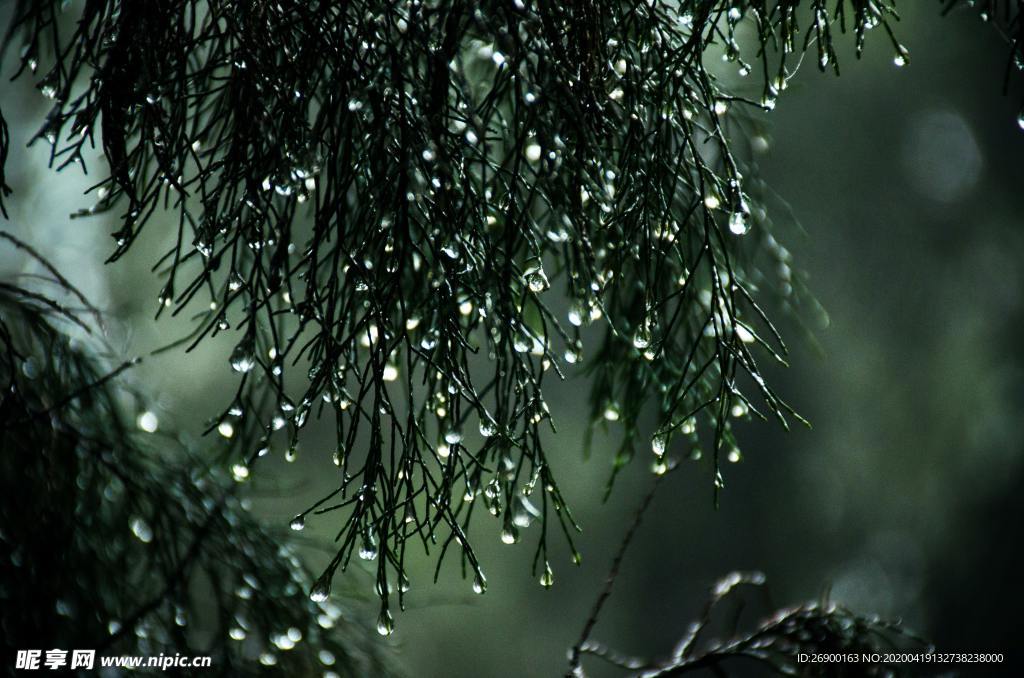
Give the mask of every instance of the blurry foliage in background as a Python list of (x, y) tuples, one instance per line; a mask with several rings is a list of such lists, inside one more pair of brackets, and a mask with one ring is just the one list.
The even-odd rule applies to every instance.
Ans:
[(0, 621), (5, 669), (11, 669), (16, 648), (93, 648), (98, 654), (173, 655), (188, 651), (213, 657), (213, 675), (252, 675), (264, 667), (277, 666), (288, 675), (388, 675), (393, 671), (371, 628), (336, 602), (313, 603), (305, 593), (312, 579), (292, 548), (250, 516), (234, 482), (168, 433), (153, 437), (142, 432), (158, 430), (155, 414), (144, 411), (137, 422), (124, 420), (133, 396), (118, 376), (132, 362), (112, 370), (82, 317), (93, 309), (62, 276), (22, 243), (0, 231), (0, 246), (15, 247), (41, 264), (48, 292), (37, 291), (39, 280), (0, 283), (0, 497)]

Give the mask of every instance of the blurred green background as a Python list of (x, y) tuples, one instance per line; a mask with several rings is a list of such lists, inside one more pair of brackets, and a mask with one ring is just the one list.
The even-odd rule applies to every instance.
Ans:
[[(816, 334), (820, 352), (791, 324), (785, 327), (793, 352), (791, 369), (775, 371), (775, 386), (814, 426), (786, 433), (770, 422), (741, 425), (745, 457), (727, 469), (720, 509), (714, 510), (708, 468), (687, 463), (664, 483), (640, 532), (594, 636), (627, 653), (654, 656), (668, 652), (701, 608), (713, 580), (736, 568), (765, 571), (774, 605), (813, 600), (828, 586), (832, 597), (860, 611), (900, 617), (944, 651), (998, 651), (1012, 654), (1020, 643), (1013, 622), (1024, 602), (1017, 586), (1024, 491), (1022, 415), (1024, 403), (1024, 354), (1020, 347), (1023, 284), (1024, 133), (1016, 124), (1021, 92), (1001, 93), (1008, 48), (974, 14), (939, 18), (939, 2), (906, 6), (898, 35), (911, 52), (910, 65), (897, 69), (883, 34), (870, 35), (863, 61), (844, 51), (841, 78), (821, 74), (807, 64), (766, 119), (771, 143), (759, 159), (767, 183), (790, 207), (773, 214), (776, 223), (796, 222), (786, 243), (832, 321)], [(592, 459), (583, 462), (582, 443), (587, 413), (577, 382), (555, 385), (548, 398), (561, 432), (549, 441), (553, 463), (584, 531), (578, 540), (584, 563), (574, 568), (564, 547), (554, 562), (555, 586), (544, 591), (530, 571), (536, 525), (516, 547), (500, 544), (498, 522), (481, 515), (473, 532), (490, 585), (486, 596), (474, 596), (451, 560), (434, 586), (431, 558), (413, 565), (409, 611), (399, 615), (392, 642), (411, 675), (461, 677), (559, 675), (607, 571), (613, 552), (652, 478), (643, 462), (627, 468), (607, 504), (600, 501), (617, 435), (598, 436)], [(14, 140), (10, 228), (48, 255), (112, 317), (109, 339), (118, 353), (140, 355), (183, 332), (186, 321), (152, 321), (159, 285), (142, 251), (113, 266), (101, 265), (112, 248), (112, 223), (99, 219), (69, 221), (67, 213), (90, 202), (81, 192), (91, 183), (74, 169), (58, 175), (45, 171), (46, 149), (18, 150), (44, 109), (44, 99), (25, 82), (0, 85)], [(149, 359), (132, 376), (152, 398), (162, 426), (200, 435), (199, 421), (227, 402), (234, 380), (226, 361), (231, 339), (208, 344), (186, 361), (177, 353)], [(293, 466), (270, 458), (250, 489), (258, 511), (281, 526), (327, 488), (317, 471), (329, 457), (329, 431), (323, 428), (303, 441), (303, 453)], [(330, 539), (333, 518), (311, 520), (304, 535)], [(354, 589), (370, 592), (370, 579), (354, 571), (344, 576)], [(21, 263), (6, 250), (0, 257), (0, 271), (17, 271)], [(166, 236), (151, 227), (146, 238), (155, 254)]]

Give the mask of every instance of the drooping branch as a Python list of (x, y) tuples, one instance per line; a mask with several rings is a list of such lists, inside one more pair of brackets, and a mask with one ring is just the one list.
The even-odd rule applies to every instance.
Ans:
[[(98, 143), (105, 165), (86, 215), (111, 212), (119, 218), (112, 261), (131, 251), (143, 230), (161, 228), (168, 247), (158, 266), (165, 280), (156, 312), (199, 313), (188, 348), (221, 333), (233, 333), (235, 346), (228, 362), (239, 375), (238, 393), (208, 425), (223, 437), (221, 459), (241, 482), (272, 448), (293, 458), (309, 416), (334, 418), (336, 489), (296, 517), (338, 515), (338, 552), (312, 593), (322, 599), (354, 554), (376, 562), (382, 630), (391, 630), (390, 583), (403, 601), (407, 545), (454, 549), (482, 592), (486, 579), (465, 533), (475, 504), (483, 501), (509, 544), (538, 515), (542, 518), (535, 566), (549, 571), (547, 531), (555, 523), (570, 542), (576, 526), (555, 476), (541, 430), (552, 423), (543, 385), (582, 366), (592, 375), (592, 419), (622, 424), (625, 436), (614, 462), (616, 471), (634, 456), (642, 411), (657, 411), (657, 430), (651, 442), (655, 472), (664, 473), (674, 445), (708, 458), (716, 495), (724, 485), (720, 461), (741, 458), (731, 425), (736, 417), (793, 419), (794, 413), (761, 376), (761, 360), (785, 360), (786, 348), (763, 308), (773, 299), (795, 308), (809, 298), (765, 210), (749, 149), (757, 114), (773, 105), (809, 49), (820, 68), (837, 70), (836, 38), (849, 30), (859, 53), (873, 29), (901, 64), (908, 56), (893, 34), (893, 2), (816, 0), (570, 3), (199, 0), (160, 0), (144, 3), (88, 0), (73, 17), (59, 0), (16, 2), (8, 39), (19, 50), (20, 68), (53, 103), (37, 136), (58, 169), (92, 161)], [(1012, 37), (1021, 34), (1015, 2), (983, 3)]]

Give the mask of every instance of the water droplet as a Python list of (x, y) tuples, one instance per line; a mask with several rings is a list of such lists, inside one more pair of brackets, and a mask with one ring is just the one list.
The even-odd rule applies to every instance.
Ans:
[(525, 155), (527, 160), (532, 163), (538, 162), (542, 155), (542, 149), (537, 143), (531, 143), (525, 147)]
[(322, 603), (327, 601), (330, 595), (331, 587), (330, 579), (326, 577), (321, 577), (314, 585), (310, 592), (309, 597), (311, 601), (318, 603)]
[(753, 343), (756, 339), (755, 335), (745, 326), (739, 323), (735, 324), (735, 331), (738, 338), (744, 343)]
[(658, 458), (664, 455), (666, 450), (668, 439), (667, 434), (661, 433), (656, 433), (652, 439), (652, 451)]
[(282, 634), (280, 635), (272, 636), (272, 644), (278, 649), (286, 651), (293, 649), (296, 644), (286, 635)]
[(254, 341), (253, 336), (246, 336), (234, 349), (230, 357), (230, 364), (233, 370), (240, 373), (246, 373), (252, 370), (256, 363)]
[(453, 240), (448, 243), (442, 248), (442, 252), (449, 258), (456, 261), (459, 257), (459, 247), (458, 243)]
[(485, 577), (482, 572), (478, 571), (475, 576), (472, 586), (474, 593), (479, 594), (485, 593), (487, 589), (487, 582)]
[(620, 412), (617, 404), (613, 403), (609, 403), (606, 407), (603, 413), (603, 416), (605, 420), (614, 422), (619, 420), (620, 416)]
[(154, 433), (158, 428), (159, 422), (156, 414), (148, 410), (139, 414), (136, 421), (138, 428), (147, 433)]
[(512, 522), (516, 527), (525, 528), (529, 527), (534, 518), (540, 518), (541, 514), (526, 497), (517, 496), (513, 499), (512, 516)]
[(577, 327), (582, 326), (589, 313), (583, 301), (577, 299), (573, 304), (568, 312), (568, 319), (571, 324)]
[(223, 437), (229, 439), (233, 437), (234, 433), (234, 429), (232, 423), (225, 421), (219, 423), (217, 429), (219, 434)]
[(300, 531), (304, 529), (305, 525), (304, 517), (300, 515), (292, 519), (289, 525), (292, 530), (296, 531)]
[(646, 323), (639, 327), (634, 335), (632, 342), (635, 348), (642, 350), (646, 348), (651, 344), (652, 338), (652, 334)]
[(729, 230), (736, 235), (743, 235), (747, 233), (749, 229), (748, 219), (746, 214), (740, 210), (730, 215), (729, 224)]
[(247, 465), (243, 464), (236, 464), (232, 466), (232, 473), (233, 477), (236, 482), (242, 482), (248, 479), (250, 474), (250, 471)]
[(388, 636), (392, 634), (394, 630), (394, 622), (392, 616), (387, 609), (383, 610), (378, 618), (377, 625), (377, 632), (383, 636)]
[(324, 649), (319, 651), (318, 656), (319, 661), (326, 666), (331, 666), (335, 664), (336, 660), (335, 655), (328, 650)]
[(526, 271), (524, 275), (524, 279), (530, 290), (535, 293), (541, 293), (549, 287), (549, 282), (541, 266), (537, 266)]
[(244, 630), (238, 627), (232, 627), (229, 631), (229, 637), (234, 640), (239, 641), (244, 640), (247, 634)]
[(511, 524), (506, 524), (501, 533), (501, 540), (504, 544), (511, 545), (519, 541), (519, 533), (517, 528)]
[(367, 561), (376, 559), (378, 552), (376, 539), (371, 531), (367, 530), (363, 537), (362, 543), (358, 554), (360, 558)]
[(151, 542), (153, 538), (153, 533), (151, 528), (147, 522), (141, 517), (134, 517), (131, 521), (130, 525), (133, 535), (142, 542), (147, 544)]
[(515, 335), (512, 340), (512, 348), (518, 353), (524, 353), (530, 349), (534, 344), (530, 337), (526, 336), (520, 332)]
[[(379, 335), (379, 331), (376, 325), (370, 323), (365, 333), (360, 333), (360, 345), (365, 348), (368, 348), (377, 342)], [(357, 288), (358, 290), (358, 283)]]
[(553, 572), (551, 568), (549, 563), (545, 560), (545, 567), (544, 572), (540, 575), (539, 583), (545, 588), (550, 589), (553, 584)]
[(732, 463), (738, 463), (741, 459), (741, 452), (736, 448), (732, 448), (728, 453), (727, 457), (728, 461)]
[(486, 437), (484, 438), (493, 436), (496, 432), (496, 428), (494, 423), (488, 419), (481, 419), (479, 426), (479, 431), (481, 436)]

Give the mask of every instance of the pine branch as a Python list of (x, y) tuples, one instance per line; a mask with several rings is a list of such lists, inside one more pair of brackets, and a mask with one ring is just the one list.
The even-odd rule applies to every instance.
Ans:
[[(887, 0), (790, 0), (596, 3), (168, 0), (141, 3), (89, 0), (72, 16), (60, 0), (16, 2), (7, 41), (19, 48), (20, 67), (54, 103), (34, 140), (49, 145), (52, 167), (85, 166), (98, 141), (106, 167), (94, 187), (97, 201), (80, 215), (113, 212), (120, 219), (111, 260), (125, 256), (145, 229), (167, 228), (170, 246), (156, 266), (165, 281), (156, 312), (200, 313), (187, 347), (232, 331), (237, 343), (228, 363), (240, 375), (236, 396), (208, 425), (223, 436), (221, 460), (243, 482), (263, 452), (278, 448), (293, 456), (310, 415), (335, 419), (337, 488), (295, 519), (334, 514), (339, 525), (337, 554), (311, 593), (321, 599), (354, 553), (376, 563), (383, 632), (391, 631), (389, 584), (397, 583), (399, 606), (406, 588), (405, 555), (410, 543), (456, 553), (482, 592), (485, 574), (465, 534), (477, 497), (500, 519), (502, 540), (513, 544), (537, 511), (542, 519), (535, 562), (548, 571), (547, 528), (556, 522), (568, 539), (577, 528), (557, 481), (541, 431), (552, 423), (543, 384), (584, 367), (592, 377), (591, 410), (594, 422), (619, 422), (625, 436), (614, 461), (615, 473), (634, 457), (641, 413), (657, 411), (653, 468), (664, 474), (672, 444), (685, 446), (693, 458), (709, 452), (715, 498), (724, 485), (721, 460), (741, 458), (731, 426), (735, 418), (799, 419), (761, 375), (760, 360), (785, 361), (786, 347), (761, 306), (774, 297), (797, 307), (809, 297), (765, 210), (748, 149), (758, 114), (771, 108), (809, 49), (821, 70), (838, 70), (836, 39), (849, 30), (859, 55), (872, 29), (903, 64), (908, 53), (894, 38), (895, 4)], [(1008, 1), (982, 3), (1020, 55), (1020, 5)], [(9, 149), (6, 133), (0, 133), (0, 161)], [(285, 371), (306, 372), (298, 386)]]
[[(803, 675), (811, 668), (800, 662), (799, 655), (842, 653), (858, 656), (878, 655), (880, 660), (857, 662), (855, 675), (881, 676), (915, 674), (908, 664), (889, 663), (883, 659), (887, 653), (906, 651), (930, 653), (935, 649), (897, 623), (855, 613), (823, 596), (822, 600), (778, 610), (745, 632), (734, 628), (724, 639), (703, 638), (714, 624), (719, 607), (743, 586), (765, 587), (765, 576), (758, 572), (732, 572), (714, 585), (702, 615), (688, 629), (667, 658), (658, 660), (627, 656), (599, 642), (588, 640), (580, 648), (580, 656), (594, 657), (638, 677), (649, 678), (701, 674), (711, 671), (718, 676), (749, 675), (750, 666), (758, 667), (759, 671), (782, 675)], [(584, 670), (577, 659), (570, 675), (585, 676)]]
[[(138, 427), (126, 423), (126, 407), (139, 397), (128, 389), (120, 373), (134, 362), (111, 369), (97, 353), (103, 346), (69, 338), (72, 312), (48, 295), (53, 291), (80, 298), (74, 286), (44, 263), (54, 276), (49, 290), (37, 291), (10, 284), (0, 285), (0, 465), (0, 491), (6, 500), (0, 518), (0, 579), (6, 583), (0, 595), (2, 642), (7, 649), (37, 647), (41, 639), (56, 647), (90, 647), (102, 652), (172, 656), (186, 646), (211, 657), (223, 675), (253, 674), (274, 665), (291, 675), (336, 671), (349, 675), (391, 675), (394, 669), (363, 626), (336, 603), (309, 601), (305, 592), (312, 579), (293, 549), (249, 515), (245, 501), (236, 497), (238, 486), (169, 434), (155, 433), (159, 422), (151, 411), (140, 414)], [(27, 246), (6, 233), (1, 238), (26, 252)]]

